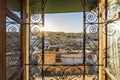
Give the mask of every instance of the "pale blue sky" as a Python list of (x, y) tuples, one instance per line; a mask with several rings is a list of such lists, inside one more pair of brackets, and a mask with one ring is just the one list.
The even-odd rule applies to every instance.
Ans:
[(70, 32), (82, 32), (83, 30), (83, 13), (81, 12), (75, 12), (73, 13), (63, 13), (49, 14), (45, 14), (45, 30), (54, 31)]
[[(45, 30), (48, 31), (55, 31), (58, 32), (56, 31), (63, 32), (75, 32), (75, 33), (79, 32), (79, 33), (83, 31), (83, 13), (81, 12), (75, 12), (73, 13), (58, 13), (52, 14), (54, 13), (50, 14), (45, 14)], [(13, 21), (9, 18), (7, 18), (11, 20), (9, 21)], [(11, 24), (12, 26), (15, 24)], [(18, 28), (17, 30), (19, 30)]]

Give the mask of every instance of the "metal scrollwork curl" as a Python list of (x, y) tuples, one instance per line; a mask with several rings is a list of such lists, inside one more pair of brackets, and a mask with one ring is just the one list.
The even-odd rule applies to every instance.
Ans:
[(86, 62), (89, 64), (96, 64), (98, 62), (97, 55), (98, 54), (88, 53), (86, 56)]
[(31, 73), (31, 77), (34, 78), (37, 76), (41, 76), (41, 68), (42, 70), (41, 66), (31, 66), (31, 71), (30, 69)]
[(34, 14), (32, 15), (31, 16), (31, 22), (34, 22), (32, 23), (36, 22), (40, 22), (41, 18), (40, 14)]
[(38, 53), (33, 54), (35, 53), (33, 53), (31, 57), (32, 63), (37, 64), (41, 63), (42, 61), (42, 57), (41, 59), (42, 55)]
[(8, 24), (7, 27), (7, 31), (10, 32), (19, 32), (20, 28), (19, 30), (19, 25), (15, 24)]
[(31, 33), (34, 35), (38, 35), (39, 33), (40, 35), (41, 29), (39, 25), (33, 25), (31, 28)]
[(50, 79), (57, 80), (72, 80), (78, 78), (76, 79), (80, 79), (83, 72), (80, 66), (74, 66), (76, 67), (70, 66), (72, 67), (68, 66), (51, 66), (47, 67), (44, 73), (47, 73), (44, 75), (49, 76), (52, 78)]
[(98, 32), (98, 28), (97, 25), (93, 24), (95, 25), (89, 25), (87, 26), (87, 30), (91, 33), (97, 33)]
[(86, 18), (87, 22), (96, 22), (97, 21), (97, 17), (95, 13), (93, 12), (89, 12), (87, 13), (86, 14)]

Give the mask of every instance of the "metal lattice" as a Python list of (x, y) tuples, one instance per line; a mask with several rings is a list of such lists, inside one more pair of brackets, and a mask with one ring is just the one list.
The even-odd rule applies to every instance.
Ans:
[[(82, 45), (83, 49), (82, 54), (78, 54), (78, 55), (82, 55), (81, 58), (82, 62), (80, 63), (68, 64), (57, 64), (53, 62), (52, 63), (48, 62), (46, 64), (46, 58), (51, 57), (49, 56), (50, 52), (52, 52), (49, 50), (48, 52), (49, 54), (47, 54), (47, 53), (44, 48), (45, 48), (44, 43), (44, 33), (42, 30), (42, 29), (44, 26), (44, 11), (47, 0), (41, 0), (37, 2), (40, 3), (41, 6), (42, 4), (41, 8), (36, 10), (35, 12), (40, 12), (38, 13), (34, 13), (34, 11), (31, 11), (30, 17), (30, 38), (30, 59), (29, 57), (30, 62), (29, 67), (30, 65), (30, 78), (31, 80), (35, 78), (41, 79), (44, 80), (87, 80), (88, 78), (93, 80), (97, 80), (98, 78), (99, 59), (98, 44), (99, 23), (99, 18), (98, 14), (99, 9), (97, 1), (96, 3), (97, 5), (95, 9), (92, 10), (88, 10), (87, 5), (91, 5), (92, 3), (88, 0), (82, 0), (80, 1), (82, 5), (83, 9), (83, 16), (84, 22), (83, 20), (84, 25), (83, 37), (83, 41)], [(55, 58), (59, 61), (57, 62), (61, 61), (61, 56), (57, 50), (57, 48), (55, 48), (55, 52), (56, 54), (51, 55), (56, 57)], [(31, 10), (32, 10), (32, 3), (30, 3)], [(70, 47), (74, 46), (71, 43)], [(68, 36), (69, 39), (72, 36)], [(68, 40), (68, 44), (70, 44), (69, 42)], [(49, 55), (47, 57), (45, 56)], [(68, 52), (70, 53), (69, 50)], [(79, 56), (78, 59), (80, 58)], [(58, 34), (57, 36), (59, 36)], [(57, 41), (57, 38), (56, 39)], [(58, 54), (60, 55), (57, 55)]]
[(18, 71), (21, 67), (21, 61), (20, 56), (21, 58), (20, 49), (20, 24), (19, 24), (10, 18), (8, 16), (6, 19), (6, 76), (7, 80), (10, 80), (14, 78), (15, 74), (17, 74)]

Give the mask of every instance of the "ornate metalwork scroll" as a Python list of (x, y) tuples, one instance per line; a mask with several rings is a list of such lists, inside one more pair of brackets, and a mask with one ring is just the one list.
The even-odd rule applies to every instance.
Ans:
[(96, 0), (96, 7), (90, 10), (90, 11), (88, 10), (87, 12), (88, 7), (87, 9), (88, 6), (86, 5), (91, 5), (92, 3), (92, 1), (88, 1), (86, 0), (85, 5), (85, 7), (83, 4), (83, 6), (85, 10), (84, 14), (85, 18), (84, 23), (84, 28), (87, 30), (84, 32), (85, 36), (85, 45), (84, 43), (85, 47), (85, 54), (84, 52), (85, 56), (84, 54), (85, 60), (85, 65), (83, 66), (87, 66), (87, 68), (83, 67), (85, 68), (84, 70), (85, 78), (83, 79), (87, 80), (87, 76), (91, 76), (89, 75), (93, 76), (94, 75), (95, 80), (99, 79), (98, 78), (98, 74), (99, 62), (98, 64), (99, 60), (98, 62), (99, 56), (98, 49), (99, 37), (98, 39), (99, 31), (99, 18), (98, 14), (99, 12), (98, 1)]
[[(30, 59), (30, 64), (28, 64), (30, 67), (30, 79), (32, 80), (32, 79), (51, 80), (83, 80), (92, 79), (97, 80), (98, 78), (98, 66), (99, 68), (98, 58), (99, 54), (98, 53), (98, 34), (99, 26), (98, 19), (99, 21), (97, 4), (95, 8), (88, 9), (87, 6), (85, 6), (91, 4), (94, 2), (88, 2), (84, 0), (81, 0), (81, 4), (83, 4), (83, 6), (84, 11), (80, 13), (85, 13), (84, 16), (86, 16), (82, 19), (84, 19), (84, 27), (85, 31), (83, 34), (86, 36), (84, 37), (85, 43), (80, 42), (84, 45), (81, 46), (85, 45), (84, 50), (86, 51), (81, 51), (81, 54), (76, 52), (72, 53), (72, 49), (68, 49), (73, 47), (73, 45), (70, 41), (71, 36), (70, 36), (66, 34), (68, 37), (66, 40), (66, 44), (69, 45), (69, 48), (65, 47), (65, 44), (64, 44), (63, 48), (70, 50), (66, 53), (64, 53), (64, 51), (61, 53), (59, 53), (59, 51), (58, 47), (54, 48), (54, 46), (51, 48), (46, 48), (50, 51), (42, 51), (45, 49), (45, 45), (43, 45), (44, 41), (42, 40), (44, 35), (43, 36), (42, 29), (43, 25), (44, 27), (44, 21), (43, 17), (44, 13), (45, 5), (47, 1), (40, 0), (37, 0), (40, 5), (39, 4), (39, 9), (33, 11), (35, 3), (31, 2), (33, 1), (31, 0), (30, 8), (32, 11), (31, 10), (30, 21)], [(53, 36), (54, 40), (58, 40), (60, 39), (59, 36), (60, 36), (58, 33), (57, 37)], [(57, 63), (58, 57), (59, 59), (59, 63)], [(64, 64), (68, 61), (70, 61), (66, 64)], [(77, 58), (74, 57), (78, 56), (77, 57)], [(55, 44), (58, 42), (54, 43)], [(41, 2), (43, 1), (43, 3)], [(44, 4), (44, 8), (43, 6)], [(65, 40), (63, 41), (65, 42)], [(72, 54), (72, 58), (71, 56)], [(52, 40), (51, 41), (52, 43)], [(61, 43), (62, 45), (62, 42)]]
[(19, 24), (10, 18), (8, 16), (6, 19), (6, 67), (7, 71), (6, 69), (7, 73), (6, 71), (6, 76), (8, 80), (13, 78), (14, 76), (18, 71), (21, 67), (21, 61), (20, 56), (21, 58), (20, 49), (20, 24)]
[(81, 70), (82, 66), (62, 66), (56, 65), (58, 66), (48, 66), (50, 67), (44, 66), (46, 67), (44, 75), (48, 77), (45, 77), (45, 79), (59, 80), (71, 80), (78, 79), (76, 80), (80, 79), (78, 80), (82, 79), (83, 70), (82, 69)]
[(42, 74), (41, 76), (42, 72), (42, 54), (43, 56), (42, 51), (42, 41), (41, 37), (42, 39), (42, 33), (41, 35), (42, 29), (42, 25), (41, 10), (41, 6), (40, 8), (41, 4), (41, 0), (36, 1), (38, 4), (39, 2), (39, 8), (36, 10), (34, 10), (34, 8), (36, 4), (33, 3), (32, 0), (30, 2), (30, 12), (31, 10), (30, 15), (30, 52), (29, 56), (31, 57), (29, 57), (30, 63), (28, 64), (30, 67), (29, 66), (30, 70), (30, 80), (32, 80), (37, 77), (41, 77), (42, 79)]

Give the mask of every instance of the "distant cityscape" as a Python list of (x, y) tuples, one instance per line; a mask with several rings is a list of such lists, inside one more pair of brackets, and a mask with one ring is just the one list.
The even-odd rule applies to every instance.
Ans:
[[(45, 32), (45, 37), (44, 44), (45, 48), (51, 45), (56, 45), (63, 49), (68, 48), (70, 48), (71, 45), (71, 48), (75, 50), (79, 49), (83, 49), (83, 33), (71, 33), (57, 32)], [(91, 40), (95, 42), (95, 43), (97, 46), (98, 36), (97, 34), (92, 34), (92, 36), (89, 32), (87, 35), (89, 36)], [(42, 36), (36, 35), (38, 36), (34, 35), (31, 35), (31, 44), (34, 44), (34, 40), (38, 38), (39, 38), (39, 43), (41, 40), (40, 36), (41, 37)], [(89, 43), (90, 41), (86, 35), (86, 42)], [(86, 46), (87, 48), (89, 47), (87, 46)]]
[[(55, 64), (66, 65), (76, 65), (83, 64), (83, 57), (84, 59), (83, 52), (83, 33), (73, 33), (55, 32), (45, 32), (44, 47), (45, 52), (44, 59), (45, 64), (52, 64), (57, 65)], [(8, 65), (20, 64), (20, 34), (15, 32), (11, 33), (7, 33), (6, 38), (7, 36), (7, 42), (6, 47), (7, 45), (7, 51), (6, 55), (8, 56), (7, 61), (7, 65), (10, 66)], [(87, 33), (86, 38), (86, 64), (97, 64), (97, 52), (98, 51), (93, 51), (98, 48), (98, 35), (96, 33), (92, 34), (91, 33)], [(31, 33), (30, 38), (30, 63), (35, 64), (41, 64), (42, 62), (42, 46), (41, 35), (35, 35)], [(39, 69), (37, 68), (39, 67), (31, 66), (31, 75), (36, 76), (41, 74), (42, 73), (38, 73), (34, 71)], [(97, 74), (97, 70), (98, 70), (96, 66), (94, 66), (89, 68), (88, 73), (89, 75), (89, 72), (92, 72), (94, 75)], [(9, 58), (10, 54), (12, 56), (10, 57), (15, 57), (13, 58)], [(11, 61), (12, 63), (8, 62)], [(16, 60), (17, 62), (14, 61)]]

